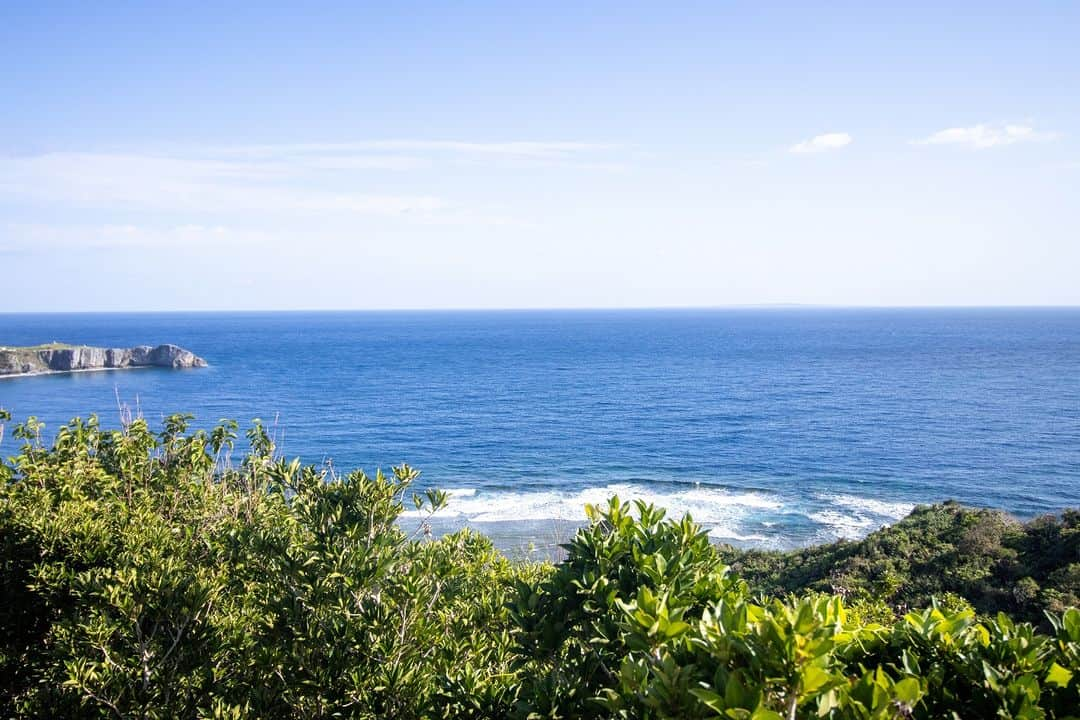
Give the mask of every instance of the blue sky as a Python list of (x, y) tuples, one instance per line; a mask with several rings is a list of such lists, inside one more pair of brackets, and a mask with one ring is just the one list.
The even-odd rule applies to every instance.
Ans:
[(846, 5), (703, 3), (378, 3), (254, 4), (0, 3), (0, 260), (5, 284), (0, 309), (47, 310), (721, 306), (746, 304), (937, 305), (1080, 304), (1080, 6), (1074, 3)]

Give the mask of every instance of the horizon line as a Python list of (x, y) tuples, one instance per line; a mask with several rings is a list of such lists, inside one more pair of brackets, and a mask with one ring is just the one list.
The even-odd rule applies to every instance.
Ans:
[(335, 308), (191, 309), (107, 310), (96, 309), (70, 310), (30, 310), (0, 311), (0, 315), (113, 314), (245, 314), (296, 313), (430, 313), (583, 312), (702, 311), (743, 310), (1041, 310), (1080, 310), (1080, 304), (933, 304), (887, 305), (800, 303), (744, 303), (742, 304), (705, 305), (611, 306), (523, 306), (489, 307), (468, 306), (444, 307), (339, 308)]

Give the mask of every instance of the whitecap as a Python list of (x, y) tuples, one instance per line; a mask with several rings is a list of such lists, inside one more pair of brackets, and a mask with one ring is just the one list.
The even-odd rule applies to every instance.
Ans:
[(865, 536), (870, 529), (874, 527), (874, 521), (863, 516), (848, 514), (833, 510), (818, 511), (805, 515), (812, 521), (827, 528), (829, 539), (857, 539)]
[(897, 520), (902, 518), (909, 514), (916, 506), (912, 503), (880, 500), (866, 497), (841, 494), (833, 494), (829, 495), (818, 495), (823, 500), (846, 507), (858, 513), (870, 514)]
[(743, 534), (726, 527), (718, 526), (710, 529), (708, 534), (712, 537), (723, 540), (734, 540), (744, 542), (764, 543), (770, 541), (771, 538), (758, 534)]
[[(708, 528), (724, 526), (732, 539), (744, 539), (736, 528), (742, 522), (761, 512), (779, 509), (783, 503), (774, 496), (756, 492), (737, 492), (704, 486), (655, 488), (635, 483), (616, 483), (570, 491), (536, 490), (495, 490), (464, 488), (448, 491), (448, 504), (439, 514), (442, 518), (457, 518), (476, 524), (515, 521), (560, 521), (585, 522), (585, 505), (604, 506), (613, 495), (624, 501), (640, 500), (666, 510), (669, 517), (679, 517), (688, 513), (699, 523)], [(759, 536), (746, 536), (746, 540), (765, 540)], [(406, 517), (420, 515), (415, 511), (405, 512)]]

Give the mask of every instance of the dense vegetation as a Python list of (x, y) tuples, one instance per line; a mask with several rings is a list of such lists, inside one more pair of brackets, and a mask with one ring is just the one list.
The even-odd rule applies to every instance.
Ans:
[[(431, 512), (446, 500), (439, 492), (412, 493), (417, 472), (405, 466), (371, 476), (359, 471), (342, 476), (275, 457), (272, 439), (259, 422), (246, 433), (250, 449), (234, 462), (235, 423), (190, 433), (184, 416), (173, 416), (158, 435), (139, 419), (119, 431), (104, 431), (95, 420), (71, 422), (46, 449), (33, 420), (15, 429), (16, 455), (0, 466), (0, 704), (4, 716), (45, 717), (673, 718), (1075, 718), (1080, 706), (1080, 612), (1072, 608), (1049, 614), (1045, 633), (1001, 615), (981, 619), (960, 599), (909, 611), (898, 619), (871, 600), (810, 592), (778, 598), (756, 597), (692, 520), (667, 518), (657, 508), (617, 501), (590, 511), (591, 523), (576, 535), (560, 564), (511, 563), (473, 532), (428, 539), (420, 522), (411, 535), (400, 522), (405, 506)], [(795, 577), (771, 557), (743, 563), (755, 579), (782, 588)]]
[(785, 553), (742, 551), (730, 547), (720, 548), (722, 558), (757, 591), (778, 596), (809, 590), (840, 594), (850, 601), (879, 601), (899, 610), (929, 605), (931, 598), (966, 598), (981, 614), (992, 615), (1000, 611), (1037, 623), (1045, 621), (1045, 611), (1059, 613), (1080, 603), (1080, 511), (1066, 511), (1061, 517), (1045, 516), (1023, 525), (1000, 511), (966, 508), (948, 502), (938, 506), (917, 508), (908, 517), (857, 542), (842, 542)]

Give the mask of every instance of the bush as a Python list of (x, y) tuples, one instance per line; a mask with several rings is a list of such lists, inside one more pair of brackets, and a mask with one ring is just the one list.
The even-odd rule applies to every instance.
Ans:
[(846, 541), (784, 553), (740, 550), (729, 546), (720, 549), (721, 557), (757, 591), (777, 597), (807, 589), (839, 593), (851, 600), (881, 600), (892, 606), (898, 619), (910, 608), (927, 606), (933, 599), (950, 595), (966, 597), (979, 614), (990, 618), (1001, 612), (1047, 627), (1044, 611), (1059, 612), (1080, 602), (1080, 574), (1069, 569), (1080, 562), (1080, 512), (1066, 511), (1060, 517), (1044, 516), (1024, 525), (995, 510), (965, 508), (953, 503), (916, 508), (908, 517), (857, 542)]
[(15, 431), (24, 444), (9, 468), (12, 478), (0, 487), (0, 546), (7, 603), (3, 611), (3, 703), (14, 712), (39, 717), (126, 716), (155, 717), (320, 717), (341, 713), (354, 717), (417, 717), (467, 664), (508, 668), (508, 603), (516, 580), (531, 577), (532, 569), (503, 559), (486, 539), (467, 531), (432, 542), (408, 536), (397, 523), (406, 504), (430, 513), (445, 501), (441, 493), (411, 494), (418, 472), (406, 466), (372, 476), (359, 471), (340, 477), (274, 457), (272, 440), (258, 422), (248, 433), (251, 450), (234, 470), (223, 462), (235, 439), (235, 425), (226, 423), (208, 433), (185, 434), (187, 418), (175, 415), (157, 437), (139, 420), (120, 432), (103, 432), (94, 419), (62, 428), (51, 452), (36, 445), (37, 426), (31, 423)]
[[(895, 620), (893, 600), (910, 592), (905, 566), (853, 553), (854, 543), (827, 552), (864, 562), (874, 579), (843, 596), (813, 588), (774, 597), (753, 594), (690, 517), (671, 519), (654, 506), (617, 500), (588, 510), (591, 521), (566, 547), (567, 557), (557, 564), (510, 563), (482, 536), (465, 530), (436, 540), (427, 537), (422, 516), (443, 506), (443, 493), (413, 491), (419, 473), (406, 465), (372, 475), (357, 471), (343, 476), (276, 457), (272, 439), (259, 421), (246, 434), (250, 448), (236, 465), (230, 461), (238, 426), (225, 422), (208, 432), (188, 430), (188, 416), (172, 416), (157, 435), (139, 420), (118, 431), (104, 431), (94, 418), (62, 427), (52, 448), (40, 445), (40, 425), (31, 421), (14, 429), (20, 451), (0, 468), (0, 582), (7, 603), (0, 605), (0, 710), (5, 717), (281, 718), (750, 718), (1068, 718), (1080, 707), (1080, 613), (1058, 594), (1044, 634), (1003, 614), (981, 621), (964, 598), (951, 593)], [(1070, 583), (1074, 571), (1051, 558), (1013, 584), (1025, 604), (1048, 602), (1047, 574)], [(1062, 552), (1051, 544), (1073, 538), (1064, 523), (1040, 521), (1035, 535), (1017, 534), (1016, 552)], [(997, 535), (925, 510), (918, 521), (972, 543)], [(920, 536), (908, 529), (887, 539), (891, 548), (919, 556)], [(851, 586), (856, 576), (839, 574), (827, 582)], [(825, 567), (809, 556), (806, 578)], [(406, 505), (421, 516), (405, 523)]]
[(1071, 608), (1060, 619), (1051, 615), (1055, 636), (1039, 636), (1030, 624), (1014, 623), (1003, 614), (984, 625), (962, 598), (949, 595), (947, 604), (907, 613), (898, 623), (879, 624), (875, 618), (892, 619), (879, 605), (858, 601), (858, 613), (849, 613), (840, 597), (820, 593), (765, 601), (752, 599), (744, 582), (733, 578), (690, 519), (665, 520), (661, 511), (636, 503), (637, 518), (616, 498), (602, 511), (590, 510), (593, 521), (568, 547), (568, 557), (539, 589), (521, 586), (514, 616), (523, 628), (521, 653), (537, 665), (522, 688), (522, 706), (533, 717), (705, 718), (716, 717), (779, 720), (786, 718), (863, 718), (942, 717), (1073, 718), (1079, 697), (1080, 612)]

